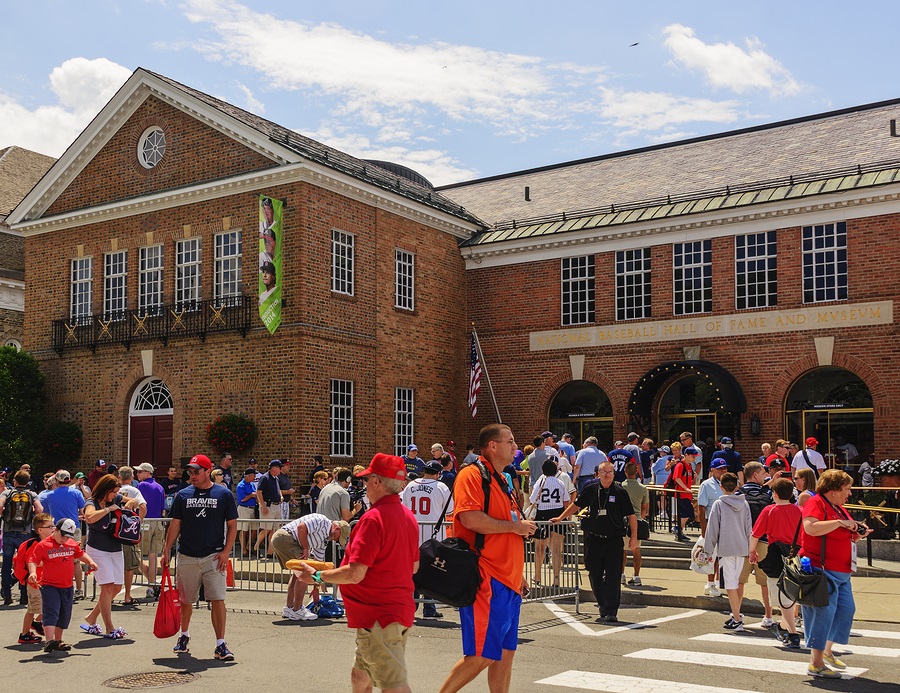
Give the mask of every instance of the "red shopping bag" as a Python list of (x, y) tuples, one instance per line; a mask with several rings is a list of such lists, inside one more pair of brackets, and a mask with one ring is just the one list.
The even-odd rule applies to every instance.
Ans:
[(227, 565), (226, 574), (226, 587), (234, 587), (234, 575), (233, 564), (230, 558)]
[(163, 569), (161, 577), (161, 587), (153, 629), (154, 635), (158, 638), (171, 638), (180, 631), (181, 611), (181, 604), (177, 589), (173, 586), (169, 569), (166, 565)]

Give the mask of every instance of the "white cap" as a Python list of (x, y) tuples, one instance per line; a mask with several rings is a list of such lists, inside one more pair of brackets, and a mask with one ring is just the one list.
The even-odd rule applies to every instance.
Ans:
[(77, 527), (75, 522), (68, 517), (57, 522), (55, 526), (60, 532), (64, 536), (73, 538), (75, 535)]

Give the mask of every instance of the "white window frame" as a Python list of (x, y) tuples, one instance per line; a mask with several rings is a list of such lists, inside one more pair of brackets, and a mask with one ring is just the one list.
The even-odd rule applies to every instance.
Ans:
[(332, 292), (352, 296), (355, 290), (355, 235), (338, 229), (332, 229), (332, 259), (331, 288)]
[(330, 456), (352, 458), (354, 454), (354, 382), (349, 380), (331, 379), (330, 384)]
[(848, 258), (846, 221), (802, 227), (801, 234), (803, 273), (803, 303), (808, 304), (844, 300), (848, 300)]
[[(712, 312), (712, 256), (711, 239), (673, 244), (673, 312), (676, 316), (708, 313)], [(679, 279), (679, 272), (683, 273)], [(700, 310), (696, 309), (698, 303)]]
[(214, 298), (219, 306), (224, 303), (231, 305), (237, 304), (233, 299), (240, 296), (242, 292), (242, 235), (240, 230), (232, 230), (216, 234), (214, 238)]
[(413, 388), (395, 387), (394, 394), (394, 412), (395, 416), (394, 427), (394, 455), (403, 456), (407, 453), (408, 446), (414, 442), (414, 425), (415, 393)]
[(71, 260), (71, 271), (70, 318), (74, 324), (87, 324), (91, 321), (93, 313), (92, 308), (93, 274), (93, 257), (82, 257)]
[(615, 252), (615, 270), (616, 286), (615, 290), (616, 310), (616, 319), (620, 321), (651, 318), (651, 286), (652, 282), (651, 265), (651, 250), (649, 247)]
[(395, 308), (411, 311), (415, 310), (415, 254), (401, 249), (395, 249)]
[(164, 256), (164, 246), (160, 244), (151, 246), (144, 246), (139, 249), (139, 293), (138, 308), (140, 316), (151, 315), (158, 315), (163, 302), (164, 272), (163, 268)]
[(175, 295), (176, 310), (198, 310), (202, 292), (202, 244), (199, 236), (180, 240), (176, 242), (176, 262)]
[(118, 250), (104, 254), (104, 319), (117, 321), (124, 320), (128, 305), (128, 250)]
[(137, 155), (139, 162), (144, 169), (151, 169), (158, 165), (165, 156), (166, 146), (166, 139), (164, 131), (159, 126), (150, 126), (143, 132), (138, 141), (137, 150)]
[(560, 270), (561, 292), (561, 325), (568, 326), (593, 323), (595, 319), (595, 255), (590, 255), (561, 258)]
[(773, 230), (762, 232), (735, 236), (735, 306), (737, 310), (766, 308), (777, 306), (777, 233)]

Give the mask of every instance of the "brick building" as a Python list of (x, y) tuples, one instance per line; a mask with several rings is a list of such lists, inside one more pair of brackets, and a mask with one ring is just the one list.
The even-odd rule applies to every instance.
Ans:
[[(80, 423), (84, 431), (83, 468), (99, 457), (119, 463), (150, 460), (159, 467), (207, 449), (205, 427), (220, 414), (241, 413), (255, 419), (261, 436), (247, 456), (294, 458), (302, 477), (313, 453), (329, 454), (333, 464), (367, 461), (376, 450), (403, 450), (411, 440), (434, 442), (463, 427), (463, 408), (450, 405), (465, 388), (465, 272), (458, 245), (481, 225), (414, 173), (392, 164), (361, 161), (165, 77), (139, 68), (11, 215), (10, 224), (25, 236), (27, 277), (25, 341), (46, 374), (53, 415)], [(283, 201), (282, 324), (273, 335), (262, 325), (258, 311), (261, 195)]]
[[(578, 440), (595, 433), (606, 448), (631, 429), (660, 441), (691, 429), (700, 440), (730, 435), (748, 459), (756, 459), (761, 443), (783, 437), (800, 443), (814, 435), (836, 464), (892, 455), (900, 433), (897, 330), (893, 309), (900, 289), (893, 279), (893, 258), (900, 247), (900, 100), (442, 187), (440, 191), (491, 225), (461, 245), (469, 287), (468, 319), (476, 324), (501, 416), (517, 432), (520, 445), (545, 428), (571, 431)], [(497, 416), (485, 402), (468, 432)]]

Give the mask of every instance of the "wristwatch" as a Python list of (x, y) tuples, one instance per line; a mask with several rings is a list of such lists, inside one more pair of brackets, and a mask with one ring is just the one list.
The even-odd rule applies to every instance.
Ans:
[(324, 580), (322, 578), (322, 571), (320, 570), (315, 572), (312, 577), (313, 577), (313, 581), (318, 585), (324, 584)]

